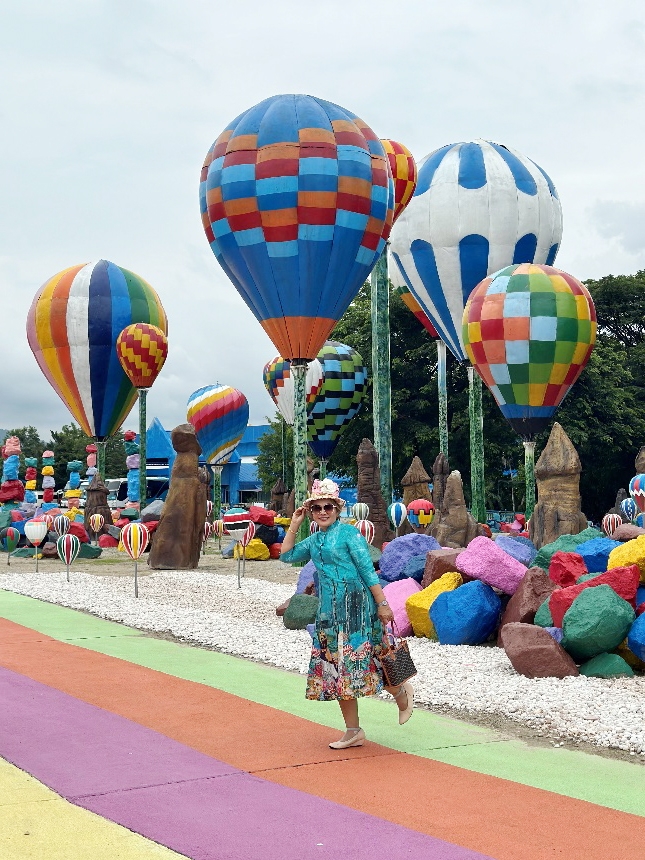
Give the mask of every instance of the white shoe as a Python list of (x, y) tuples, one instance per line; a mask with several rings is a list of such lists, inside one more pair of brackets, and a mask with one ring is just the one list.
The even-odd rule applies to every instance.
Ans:
[(406, 681), (401, 687), (399, 691), (394, 698), (396, 699), (404, 693), (406, 694), (407, 702), (405, 709), (399, 709), (399, 724), (404, 725), (411, 717), (414, 707), (414, 691), (412, 685)]
[(333, 749), (345, 749), (345, 748), (362, 746), (366, 738), (364, 731), (360, 729), (347, 729), (348, 732), (355, 732), (348, 740), (340, 740), (329, 744), (329, 747)]

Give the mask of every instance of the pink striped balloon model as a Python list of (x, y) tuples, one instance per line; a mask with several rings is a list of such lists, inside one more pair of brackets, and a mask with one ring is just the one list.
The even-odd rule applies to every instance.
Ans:
[(125, 549), (128, 554), (135, 562), (134, 571), (135, 598), (138, 598), (138, 589), (137, 564), (138, 560), (145, 550), (149, 542), (150, 534), (147, 528), (143, 523), (132, 522), (125, 525), (121, 531), (121, 540)]
[(59, 537), (56, 543), (56, 547), (59, 558), (66, 565), (67, 577), (67, 582), (70, 582), (70, 565), (76, 558), (80, 552), (81, 544), (80, 539), (75, 535), (68, 533)]

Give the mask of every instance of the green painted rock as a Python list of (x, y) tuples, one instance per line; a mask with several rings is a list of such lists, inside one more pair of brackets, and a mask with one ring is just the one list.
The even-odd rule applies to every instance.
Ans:
[(590, 677), (610, 678), (624, 676), (633, 676), (633, 670), (622, 657), (616, 654), (602, 653), (586, 662), (579, 667), (580, 674)]
[(586, 588), (578, 595), (564, 615), (562, 647), (579, 663), (616, 648), (624, 639), (635, 617), (634, 609), (608, 585), (600, 585), (595, 587)]
[(541, 627), (553, 627), (553, 621), (549, 607), (549, 598), (547, 598), (541, 605), (537, 611), (534, 618), (534, 624), (535, 624)]
[(595, 578), (603, 574), (599, 572), (597, 573), (588, 573), (581, 576), (576, 580), (576, 584), (581, 584), (585, 582)]
[(601, 531), (593, 528), (588, 528), (578, 534), (574, 535), (562, 535), (555, 541), (542, 547), (539, 551), (533, 562), (533, 566), (538, 566), (548, 571), (551, 559), (555, 552), (575, 552), (577, 548), (580, 544), (593, 539), (606, 537)]
[(80, 551), (77, 558), (91, 559), (98, 558), (102, 553), (102, 548), (98, 546), (95, 546), (89, 543), (81, 543)]
[(283, 622), (285, 627), (289, 629), (305, 629), (307, 625), (313, 623), (315, 619), (318, 607), (318, 598), (312, 595), (300, 594), (295, 594), (291, 598), (283, 616)]

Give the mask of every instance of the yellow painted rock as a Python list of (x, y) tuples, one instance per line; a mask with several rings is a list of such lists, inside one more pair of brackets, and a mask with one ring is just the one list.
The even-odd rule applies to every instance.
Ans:
[(640, 579), (641, 583), (645, 583), (645, 535), (642, 535), (632, 540), (628, 541), (611, 551), (608, 560), (607, 569), (637, 564), (640, 570)]
[[(254, 537), (250, 542), (246, 548), (246, 560), (268, 560), (270, 557), (270, 553), (268, 547), (260, 540)], [(236, 543), (234, 551), (234, 558), (242, 558), (242, 548), (240, 544)]]
[(275, 517), (274, 522), (275, 526), (279, 525), (287, 529), (290, 524), (291, 519), (286, 517)]
[(439, 594), (456, 589), (463, 581), (461, 575), (456, 572), (447, 572), (424, 589), (410, 596), (406, 601), (406, 611), (413, 628), (416, 637), (426, 637), (434, 640), (438, 638), (433, 624), (429, 616), (430, 607)]
[(645, 672), (645, 663), (631, 651), (628, 646), (626, 639), (613, 651), (624, 659), (632, 669), (635, 669), (641, 672)]

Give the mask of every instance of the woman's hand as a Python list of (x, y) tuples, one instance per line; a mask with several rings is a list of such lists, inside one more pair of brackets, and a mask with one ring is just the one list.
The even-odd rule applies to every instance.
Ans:
[(306, 510), (304, 506), (300, 506), (295, 510), (292, 516), (291, 521), (289, 528), (294, 532), (298, 532), (297, 531), (304, 520), (306, 515)]
[(378, 608), (378, 617), (381, 622), (384, 626), (394, 621), (394, 614), (389, 606), (382, 606)]

